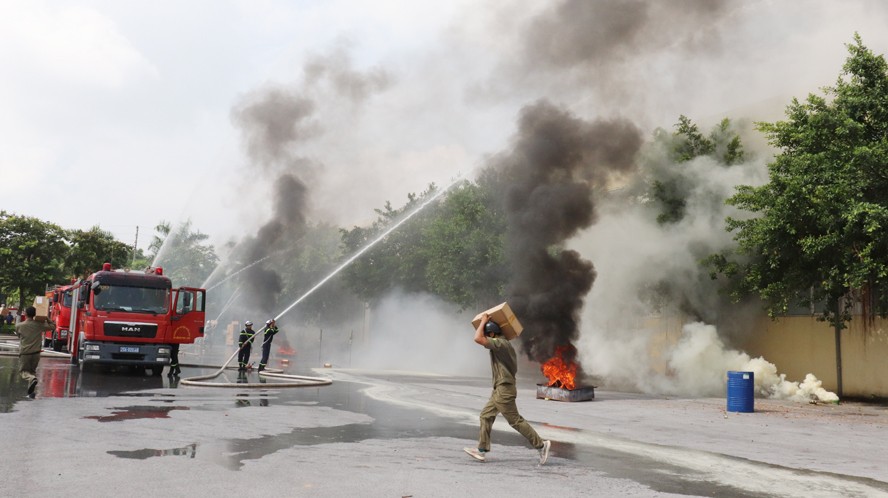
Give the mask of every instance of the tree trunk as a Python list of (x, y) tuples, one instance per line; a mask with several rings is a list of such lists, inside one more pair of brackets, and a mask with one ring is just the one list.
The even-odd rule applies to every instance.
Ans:
[(840, 307), (840, 302), (841, 298), (836, 298), (836, 305), (834, 323), (835, 344), (836, 358), (837, 391), (836, 393), (840, 399), (843, 397), (842, 360), (841, 347), (841, 336), (842, 324), (839, 313)]

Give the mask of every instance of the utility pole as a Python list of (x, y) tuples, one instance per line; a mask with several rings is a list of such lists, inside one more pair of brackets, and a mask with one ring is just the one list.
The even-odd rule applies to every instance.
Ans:
[(133, 244), (132, 259), (130, 266), (134, 266), (136, 255), (138, 240), (139, 227), (137, 224), (136, 228), (134, 246)]
[(319, 329), (319, 343), (318, 358), (319, 366), (323, 366), (322, 359), (322, 347), (323, 333), (323, 329)]

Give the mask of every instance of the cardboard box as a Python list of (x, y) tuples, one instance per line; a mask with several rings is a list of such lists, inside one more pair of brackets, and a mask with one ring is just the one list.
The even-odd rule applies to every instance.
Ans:
[(49, 317), (50, 300), (45, 296), (35, 296), (33, 307), (34, 306), (36, 310), (36, 314), (35, 318), (42, 321)]
[(506, 302), (496, 306), (476, 315), (472, 323), (476, 330), (481, 321), (481, 316), (485, 313), (490, 314), (490, 319), (499, 325), (503, 331), (504, 335), (509, 341), (519, 336), (523, 330), (522, 326), (512, 310)]

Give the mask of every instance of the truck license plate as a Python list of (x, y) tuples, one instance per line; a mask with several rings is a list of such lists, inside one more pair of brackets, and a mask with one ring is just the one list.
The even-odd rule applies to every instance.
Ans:
[(120, 352), (123, 353), (139, 353), (140, 349), (139, 347), (123, 346), (120, 347)]

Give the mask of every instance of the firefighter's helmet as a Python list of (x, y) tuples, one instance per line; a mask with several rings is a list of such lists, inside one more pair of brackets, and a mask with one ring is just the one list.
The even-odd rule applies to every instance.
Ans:
[(244, 325), (247, 326), (252, 326), (253, 324), (253, 322), (249, 320), (245, 321)]

